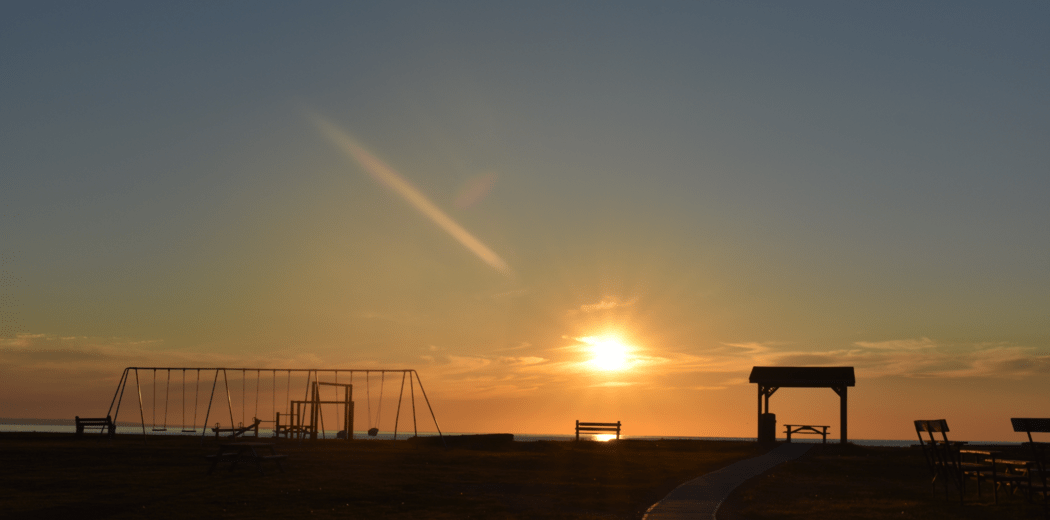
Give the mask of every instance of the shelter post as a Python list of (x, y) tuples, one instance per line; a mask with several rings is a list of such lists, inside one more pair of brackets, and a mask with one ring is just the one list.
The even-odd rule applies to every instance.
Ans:
[(847, 386), (833, 388), (840, 397), (840, 443), (845, 444), (848, 438), (847, 431), (848, 414), (847, 411), (848, 404), (847, 395)]
[(763, 411), (762, 401), (763, 395), (763, 388), (761, 384), (757, 385), (758, 393), (758, 408), (756, 422), (756, 426), (758, 430), (756, 437), (757, 438), (761, 437), (761, 432), (762, 424), (761, 419)]

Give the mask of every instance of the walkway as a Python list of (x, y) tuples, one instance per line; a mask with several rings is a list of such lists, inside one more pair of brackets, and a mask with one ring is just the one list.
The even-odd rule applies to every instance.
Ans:
[(762, 473), (783, 462), (797, 458), (806, 452), (814, 444), (804, 443), (785, 443), (763, 455), (740, 461), (682, 484), (670, 493), (662, 500), (651, 507), (644, 516), (643, 520), (716, 519), (716, 512), (721, 504), (735, 488), (747, 480)]

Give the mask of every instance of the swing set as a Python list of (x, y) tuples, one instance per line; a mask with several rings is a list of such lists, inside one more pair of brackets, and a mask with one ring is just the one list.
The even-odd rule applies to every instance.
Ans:
[[(143, 440), (147, 437), (146, 407), (143, 398), (143, 388), (150, 392), (150, 432), (175, 432), (179, 434), (196, 434), (199, 430), (203, 443), (214, 406), (217, 420), (220, 406), (215, 403), (220, 375), (223, 382), (230, 422), (226, 428), (221, 421), (210, 428), (215, 434), (224, 433), (240, 435), (252, 430), (258, 437), (260, 424), (266, 424), (274, 437), (309, 439), (326, 438), (324, 411), (335, 407), (334, 424), (342, 429), (335, 438), (354, 439), (354, 405), (353, 396), (354, 376), (364, 375), (367, 435), (375, 439), (379, 435), (386, 374), (402, 374), (393, 430), (393, 439), (397, 441), (403, 400), (407, 397), (411, 405), (413, 434), (418, 436), (414, 387), (418, 384), (431, 416), (438, 435), (445, 441), (417, 372), (411, 369), (315, 369), (159, 367), (127, 367), (123, 372), (108, 410), (115, 425), (125, 393), (133, 377), (138, 400)], [(175, 379), (175, 396), (181, 395), (181, 425), (168, 424), (173, 379)], [(200, 410), (202, 371), (205, 383), (208, 375), (212, 376), (213, 382), (202, 422), (198, 422)], [(372, 398), (373, 374), (378, 374), (378, 397), (373, 417)], [(268, 392), (271, 396), (269, 410), (260, 409), (261, 395)], [(193, 393), (192, 417), (187, 416), (187, 393)], [(235, 423), (235, 404), (239, 393), (240, 423)], [(163, 379), (163, 403), (159, 404), (158, 379)], [(245, 419), (254, 397), (254, 417), (249, 421)], [(303, 388), (303, 399), (294, 399), (295, 388)], [(151, 379), (148, 388), (140, 379), (140, 372)], [(187, 378), (187, 372), (195, 372), (195, 378)], [(236, 377), (239, 372), (241, 385), (236, 385)], [(340, 384), (340, 375), (349, 376)], [(262, 377), (265, 372), (272, 374), (270, 378)], [(162, 405), (164, 414), (157, 420)], [(407, 381), (409, 389), (406, 397), (405, 387)], [(267, 415), (274, 420), (261, 420)], [(278, 374), (285, 376), (279, 382)]]

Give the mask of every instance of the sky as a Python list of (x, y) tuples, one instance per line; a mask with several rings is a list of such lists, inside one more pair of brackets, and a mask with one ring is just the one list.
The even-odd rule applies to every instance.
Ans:
[[(849, 435), (861, 439), (912, 439), (914, 419), (947, 419), (956, 439), (1017, 441), (1009, 417), (1050, 415), (1050, 84), (1050, 5), (1045, 2), (254, 2), (31, 2), (0, 5), (0, 338), (0, 417), (49, 418), (104, 415), (124, 366), (417, 369), (444, 432), (572, 433), (573, 421), (623, 421), (625, 435), (754, 437), (757, 387), (747, 381), (752, 366), (854, 366), (858, 383), (849, 391)], [(782, 389), (770, 401), (780, 424), (827, 424), (838, 438), (838, 397), (829, 389)]]

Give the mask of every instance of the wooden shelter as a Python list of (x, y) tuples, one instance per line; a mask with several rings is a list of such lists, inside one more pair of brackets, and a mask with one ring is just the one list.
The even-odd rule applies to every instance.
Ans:
[(840, 421), (841, 443), (847, 443), (847, 388), (855, 385), (854, 367), (766, 367), (754, 366), (748, 381), (758, 385), (759, 438), (762, 438), (763, 410), (763, 400), (765, 404), (765, 413), (769, 414), (769, 397), (781, 387), (804, 388), (832, 388), (840, 397)]

